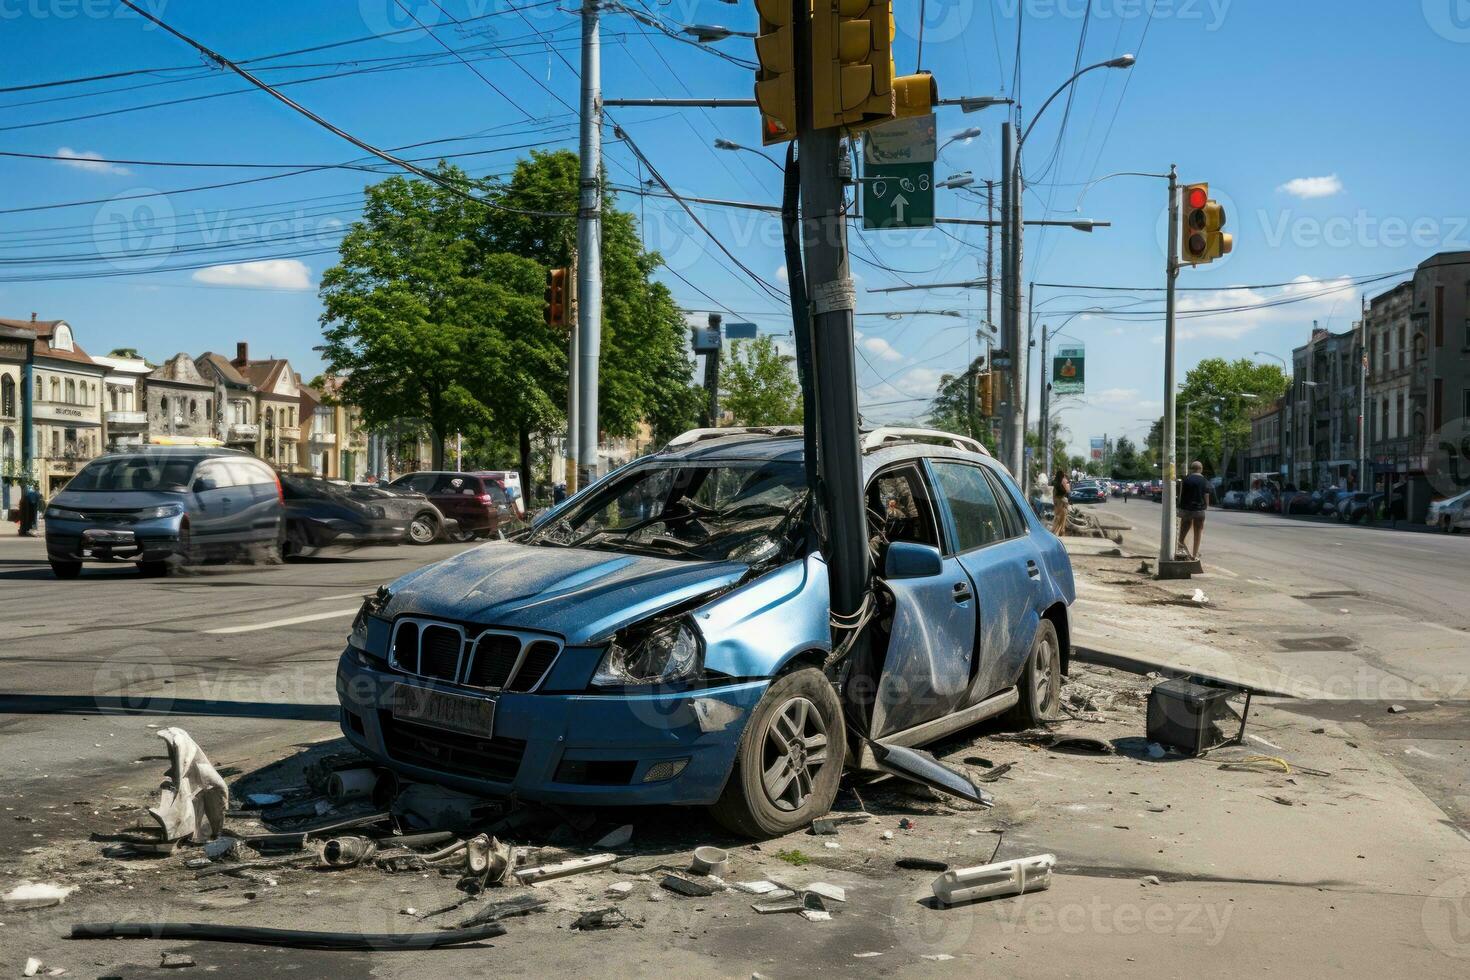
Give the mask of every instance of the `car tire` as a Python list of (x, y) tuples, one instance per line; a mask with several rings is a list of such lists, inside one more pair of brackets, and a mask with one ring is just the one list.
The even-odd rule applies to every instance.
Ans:
[(803, 827), (829, 810), (838, 791), (846, 755), (846, 738), (841, 704), (830, 681), (819, 669), (805, 668), (778, 677), (752, 712), (740, 740), (732, 769), (720, 798), (710, 813), (726, 829), (747, 838), (762, 839), (784, 835)]
[(146, 578), (155, 578), (164, 577), (168, 574), (169, 568), (167, 560), (149, 560), (139, 562), (139, 571), (142, 576)]
[(1039, 625), (1018, 684), (1020, 699), (1011, 713), (1012, 720), (1032, 729), (1060, 717), (1061, 690), (1061, 656), (1059, 639), (1054, 624), (1044, 618)]
[(57, 579), (76, 579), (80, 573), (82, 565), (81, 561), (65, 561), (51, 560), (50, 565)]
[(409, 539), (412, 544), (422, 546), (433, 544), (439, 537), (441, 530), (440, 523), (430, 511), (424, 511), (414, 516), (409, 525)]
[(461, 529), (456, 531), (449, 535), (450, 539), (456, 543), (466, 543), (474, 540), (479, 536), (477, 531), (469, 530), (465, 530)]
[(1452, 518), (1448, 516), (1443, 516), (1440, 520), (1440, 528), (1443, 533), (1448, 534), (1453, 533), (1455, 529)]
[(301, 558), (309, 547), (304, 530), (298, 525), (294, 523), (288, 523), (284, 539), (278, 546), (283, 559)]

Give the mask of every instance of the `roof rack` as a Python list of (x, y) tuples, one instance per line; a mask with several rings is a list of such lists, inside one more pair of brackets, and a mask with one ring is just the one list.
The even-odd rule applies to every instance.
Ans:
[(973, 452), (987, 457), (992, 455), (981, 442), (972, 438), (934, 429), (902, 427), (880, 427), (862, 434), (862, 448), (864, 452), (872, 451), (890, 443), (913, 441), (935, 441), (963, 451)]
[(713, 439), (739, 435), (800, 436), (803, 432), (802, 426), (777, 425), (765, 426), (706, 428), (691, 429), (667, 441), (665, 448), (674, 448), (691, 445)]

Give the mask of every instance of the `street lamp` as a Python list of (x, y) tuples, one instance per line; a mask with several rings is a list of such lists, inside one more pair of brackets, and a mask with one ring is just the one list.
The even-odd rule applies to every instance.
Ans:
[(760, 150), (745, 146), (730, 140), (722, 138), (716, 138), (713, 142), (714, 148), (729, 151), (743, 151), (756, 155), (778, 169), (784, 174), (784, 167), (778, 162)]
[(938, 147), (936, 151), (936, 156), (944, 150), (949, 144), (959, 141), (966, 141), (980, 136), (982, 132), (980, 128), (976, 127), (969, 127), (954, 134)]
[(954, 174), (945, 180), (934, 184), (935, 188), (940, 189), (959, 189), (973, 184), (975, 179), (971, 172), (967, 171), (962, 173)]
[(717, 42), (731, 37), (752, 38), (757, 37), (756, 33), (734, 30), (718, 25), (704, 25), (697, 24), (684, 26), (681, 32), (692, 37), (700, 44)]

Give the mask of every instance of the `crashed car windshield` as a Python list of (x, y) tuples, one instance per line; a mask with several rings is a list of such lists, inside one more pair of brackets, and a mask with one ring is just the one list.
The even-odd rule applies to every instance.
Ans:
[(537, 530), (526, 541), (531, 545), (593, 548), (702, 560), (764, 561), (784, 552), (806, 496), (803, 467), (799, 463), (730, 461), (699, 464), (650, 465), (628, 473), (593, 491), (589, 498)]
[(143, 455), (134, 455), (99, 459), (86, 466), (65, 488), (70, 491), (181, 491), (187, 488), (190, 476), (199, 460), (195, 458), (160, 458)]

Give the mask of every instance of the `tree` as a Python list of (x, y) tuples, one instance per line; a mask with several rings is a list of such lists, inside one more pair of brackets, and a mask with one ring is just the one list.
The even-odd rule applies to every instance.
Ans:
[[(1240, 454), (1248, 449), (1250, 437), (1250, 417), (1253, 412), (1272, 403), (1286, 392), (1290, 380), (1278, 365), (1258, 363), (1247, 359), (1228, 361), (1222, 358), (1209, 358), (1201, 361), (1189, 371), (1177, 399), (1179, 415), (1176, 430), (1181, 473), (1194, 460), (1203, 461), (1207, 473), (1220, 475), (1221, 450)], [(1183, 459), (1184, 414), (1190, 412), (1189, 436), (1189, 459)]]
[(737, 340), (731, 343), (727, 365), (721, 370), (722, 406), (732, 414), (736, 425), (760, 426), (801, 423), (803, 416), (799, 385), (793, 371), (792, 358), (781, 354), (771, 336), (759, 336), (752, 341), (744, 342)]
[[(946, 374), (940, 378), (936, 395), (930, 406), (925, 424), (939, 430), (969, 435), (979, 440), (993, 452), (997, 450), (988, 420), (981, 415), (978, 404), (978, 386), (976, 390), (977, 407), (974, 416), (970, 413), (971, 372), (976, 371), (981, 359), (977, 359), (967, 372), (956, 375)], [(977, 377), (974, 384), (980, 384)]]

